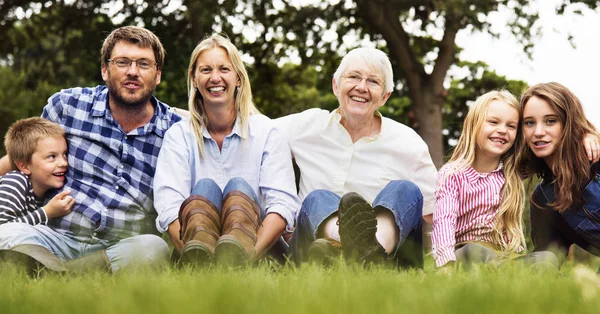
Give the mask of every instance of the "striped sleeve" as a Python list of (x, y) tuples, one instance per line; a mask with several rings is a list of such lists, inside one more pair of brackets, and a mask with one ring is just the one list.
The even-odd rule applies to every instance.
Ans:
[(21, 222), (33, 225), (42, 223), (46, 224), (48, 219), (43, 209), (36, 205), (26, 176), (17, 172), (10, 172), (0, 178), (0, 225), (9, 222)]
[(459, 191), (460, 181), (458, 173), (448, 174), (450, 170), (448, 165), (439, 170), (437, 177), (435, 197), (436, 197), (435, 209), (433, 217), (432, 248), (433, 254), (436, 262), (436, 266), (440, 267), (451, 261), (456, 261), (455, 251), (456, 239), (455, 235), (457, 219), (459, 208)]

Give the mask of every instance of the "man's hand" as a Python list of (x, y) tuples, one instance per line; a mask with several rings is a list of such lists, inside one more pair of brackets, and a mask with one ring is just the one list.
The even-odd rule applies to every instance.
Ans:
[(8, 156), (8, 154), (0, 159), (0, 176), (5, 174), (11, 171), (11, 168), (12, 170)]

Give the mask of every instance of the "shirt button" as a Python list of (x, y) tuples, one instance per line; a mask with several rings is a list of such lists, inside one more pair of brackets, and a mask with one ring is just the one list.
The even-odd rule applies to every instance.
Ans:
[(124, 136), (124, 139), (128, 139), (128, 136)]
[(97, 236), (97, 233), (95, 232), (94, 231), (92, 235), (95, 237)]
[(121, 164), (119, 166), (121, 169), (125, 167), (123, 166), (125, 165)]
[(115, 186), (115, 189), (118, 190), (119, 188), (119, 186)]

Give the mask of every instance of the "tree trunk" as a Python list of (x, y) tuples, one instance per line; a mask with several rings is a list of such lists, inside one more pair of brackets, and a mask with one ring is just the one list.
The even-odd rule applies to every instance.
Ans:
[(419, 97), (411, 97), (412, 103), (414, 110), (416, 122), (415, 124), (417, 133), (420, 135), (428, 146), (432, 160), (438, 169), (444, 164), (443, 138), (442, 131), (443, 126), (442, 115), (442, 108), (444, 101), (442, 96), (435, 94), (431, 88), (423, 88), (420, 93)]

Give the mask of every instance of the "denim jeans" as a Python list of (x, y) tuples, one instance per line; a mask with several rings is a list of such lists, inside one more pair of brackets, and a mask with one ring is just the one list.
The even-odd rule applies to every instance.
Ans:
[[(199, 195), (204, 197), (210, 201), (217, 209), (220, 215), (222, 210), (223, 200), (230, 191), (238, 191), (243, 193), (257, 203), (260, 209), (260, 218), (261, 222), (266, 216), (266, 212), (261, 205), (256, 194), (250, 185), (242, 178), (238, 177), (234, 177), (229, 180), (222, 191), (216, 182), (211, 179), (205, 178), (198, 181), (192, 190), (192, 195)], [(273, 246), (269, 252), (270, 255), (280, 261), (284, 261), (284, 255), (288, 252), (288, 247), (284, 240), (282, 238)]]
[(592, 180), (586, 187), (584, 191), (584, 197), (586, 201), (580, 208), (570, 208), (562, 214), (548, 207), (547, 204), (555, 200), (553, 185), (543, 183), (537, 186), (531, 197), (530, 215), (531, 227), (531, 235), (535, 251), (542, 251), (551, 250), (562, 260), (566, 255), (570, 246), (576, 244), (591, 253), (600, 256), (600, 183), (596, 180)]
[[(258, 198), (251, 186), (242, 178), (238, 177), (235, 177), (230, 179), (222, 191), (216, 182), (211, 179), (205, 178), (198, 181), (192, 190), (191, 194), (205, 197), (207, 199), (216, 207), (220, 214), (222, 209), (223, 199), (230, 191), (238, 191), (243, 193), (249, 197), (259, 205)], [(264, 219), (265, 212), (260, 205), (260, 214), (261, 219)]]
[(82, 243), (45, 225), (31, 225), (23, 223), (7, 223), (0, 226), (0, 249), (11, 249), (16, 246), (24, 244), (39, 245), (49, 250), (62, 260), (66, 261), (79, 258), (98, 251), (105, 250), (112, 272), (138, 265), (143, 266), (152, 266), (167, 263), (169, 258), (168, 246), (163, 239), (155, 235), (146, 234), (132, 237), (121, 240), (115, 244), (108, 246), (99, 242)]
[[(399, 241), (394, 251), (390, 255), (390, 259), (395, 259), (400, 266), (422, 267), (423, 263), (422, 220), (423, 197), (419, 189), (414, 183), (404, 180), (397, 180), (389, 183), (383, 188), (375, 199), (372, 205), (374, 209), (386, 209), (392, 212), (399, 230)], [(316, 239), (320, 225), (329, 217), (337, 213), (341, 197), (330, 191), (324, 190), (315, 190), (307, 195), (302, 205), (297, 221), (297, 226), (292, 237), (291, 244), (292, 259), (297, 262), (307, 261), (308, 246)]]

